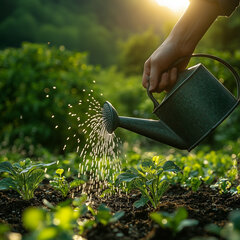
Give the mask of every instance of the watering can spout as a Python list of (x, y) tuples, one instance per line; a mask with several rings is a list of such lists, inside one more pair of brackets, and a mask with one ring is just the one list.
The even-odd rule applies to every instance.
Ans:
[(161, 120), (152, 120), (128, 117), (118, 116), (117, 112), (113, 106), (107, 100), (103, 106), (102, 112), (103, 114), (103, 121), (107, 131), (111, 134), (117, 127), (120, 127), (131, 131), (152, 139), (171, 146), (181, 149), (187, 149), (188, 147), (184, 140), (180, 137), (172, 130)]

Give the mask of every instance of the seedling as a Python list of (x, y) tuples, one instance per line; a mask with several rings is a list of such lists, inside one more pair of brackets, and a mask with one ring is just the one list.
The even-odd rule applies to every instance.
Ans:
[(111, 223), (113, 223), (117, 221), (123, 216), (124, 216), (125, 212), (123, 211), (119, 211), (114, 214), (110, 212), (112, 211), (102, 203), (97, 209), (97, 211), (96, 211), (92, 208), (89, 205), (88, 208), (92, 214), (95, 218), (96, 223), (99, 223), (105, 226)]
[(62, 176), (64, 169), (58, 169), (57, 168), (56, 173), (57, 174), (52, 181), (50, 181), (51, 186), (62, 194), (63, 197), (66, 197), (70, 190), (79, 186), (85, 182), (82, 180), (76, 179), (69, 183), (65, 178), (65, 176)]
[(229, 216), (229, 222), (222, 228), (218, 226), (215, 224), (210, 224), (205, 227), (205, 230), (216, 235), (217, 236), (222, 237), (221, 239), (231, 240), (240, 239), (240, 212), (239, 210), (235, 210), (231, 212)]
[(46, 164), (42, 163), (38, 164), (32, 164), (31, 159), (28, 159), (21, 161), (18, 163), (14, 163), (13, 165), (9, 162), (7, 161), (0, 163), (0, 173), (5, 172), (9, 174), (9, 177), (3, 178), (0, 182), (0, 190), (3, 190), (12, 189), (16, 191), (21, 195), (24, 200), (28, 200), (33, 198), (34, 196), (34, 192), (35, 190), (43, 179), (44, 177), (44, 170), (38, 168), (41, 168), (49, 166), (55, 163), (55, 162), (50, 163)]
[(155, 212), (150, 214), (150, 216), (155, 222), (159, 224), (160, 227), (170, 229), (173, 233), (175, 235), (183, 229), (183, 228), (197, 225), (198, 223), (198, 221), (194, 219), (187, 219), (188, 215), (188, 214), (185, 208), (180, 208), (175, 211), (176, 212), (171, 213), (165, 212)]
[(133, 204), (137, 208), (143, 206), (150, 201), (153, 207), (157, 208), (158, 205), (162, 196), (166, 191), (169, 187), (170, 181), (164, 174), (166, 172), (176, 172), (180, 171), (179, 167), (171, 161), (165, 161), (156, 157), (151, 160), (147, 160), (141, 163), (138, 168), (132, 168), (124, 173), (120, 174), (117, 179), (117, 184), (124, 182), (130, 183), (130, 189), (138, 189), (142, 195), (140, 199)]

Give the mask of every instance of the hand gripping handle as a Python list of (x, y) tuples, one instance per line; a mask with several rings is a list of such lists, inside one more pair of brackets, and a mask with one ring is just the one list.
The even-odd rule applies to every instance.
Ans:
[[(186, 56), (179, 59), (172, 65), (169, 68), (169, 69), (173, 67), (178, 65), (180, 62), (186, 58), (199, 57), (204, 57), (212, 59), (217, 61), (221, 63), (230, 70), (230, 71), (234, 77), (237, 85), (237, 96), (236, 98), (238, 103), (240, 100), (240, 77), (236, 70), (228, 63), (220, 58), (212, 55), (206, 54), (194, 54), (190, 56)], [(150, 84), (148, 84), (147, 93), (149, 97), (152, 101), (154, 105), (154, 109), (159, 105), (160, 105), (149, 90)]]

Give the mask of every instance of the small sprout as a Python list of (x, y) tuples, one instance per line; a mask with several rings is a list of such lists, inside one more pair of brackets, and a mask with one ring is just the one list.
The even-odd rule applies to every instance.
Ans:
[(57, 169), (56, 172), (59, 176), (55, 176), (53, 180), (51, 181), (50, 182), (51, 186), (55, 189), (62, 194), (63, 197), (66, 197), (70, 190), (79, 186), (84, 183), (84, 181), (79, 179), (73, 180), (72, 182), (68, 183), (64, 176), (61, 175), (64, 173), (64, 169)]
[(64, 171), (64, 169), (57, 169), (56, 172), (56, 174), (60, 175), (60, 178), (61, 176)]

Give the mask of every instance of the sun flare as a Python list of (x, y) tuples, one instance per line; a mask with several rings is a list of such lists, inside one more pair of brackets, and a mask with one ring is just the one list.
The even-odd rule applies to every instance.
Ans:
[(155, 0), (160, 6), (164, 6), (175, 12), (181, 12), (185, 10), (189, 4), (189, 0)]

